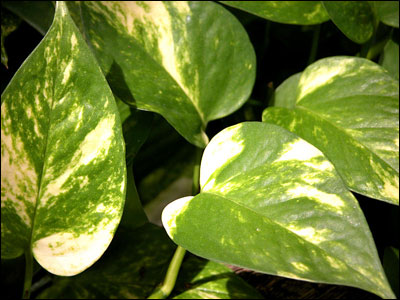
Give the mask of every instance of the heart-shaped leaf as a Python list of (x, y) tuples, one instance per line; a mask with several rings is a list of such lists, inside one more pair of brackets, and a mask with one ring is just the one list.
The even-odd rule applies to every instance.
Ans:
[(361, 44), (366, 42), (372, 37), (374, 30), (374, 16), (373, 11), (370, 5), (367, 1), (322, 1), (323, 4), (331, 19), (340, 30), (344, 34), (353, 41)]
[(15, 258), (31, 248), (34, 256), (43, 267), (54, 274), (65, 275), (74, 275), (89, 267), (101, 256), (110, 243), (121, 217), (125, 196), (126, 173), (124, 144), (118, 111), (113, 96), (94, 57), (71, 19), (64, 3), (60, 2), (57, 6), (54, 22), (45, 37), (20, 68), (2, 94), (1, 117), (1, 205), (2, 258)]
[[(40, 299), (46, 298), (53, 299), (59, 298), (82, 299), (145, 299), (163, 279), (175, 247), (162, 228), (151, 224), (146, 224), (134, 231), (119, 228), (115, 238), (104, 256), (90, 269), (72, 278), (56, 278), (53, 285), (39, 295)], [(186, 257), (179, 272), (177, 281), (171, 298), (200, 299), (204, 298), (243, 299), (257, 299), (262, 297), (255, 290), (238, 277), (228, 268), (220, 264), (195, 257), (191, 255)]]
[(162, 216), (163, 224), (169, 235), (177, 244), (199, 256), (266, 273), (306, 280), (355, 286), (385, 297), (393, 296), (381, 266), (370, 231), (357, 201), (347, 189), (332, 165), (318, 149), (295, 135), (278, 126), (257, 122), (246, 122), (227, 128), (214, 137), (206, 148), (202, 159), (200, 175), (201, 193), (194, 197), (187, 197), (174, 201), (165, 208)]
[[(210, 2), (162, 1), (126, 2), (122, 1), (96, 2), (81, 2), (83, 23), (94, 52), (107, 78), (118, 78), (110, 81), (113, 90), (123, 89), (131, 93), (130, 98), (121, 96), (121, 99), (141, 109), (159, 113), (187, 140), (200, 147), (205, 147), (208, 139), (204, 132), (206, 126), (209, 121), (226, 116), (240, 107), (249, 97), (255, 78), (255, 54), (246, 32), (237, 19), (218, 4)], [(119, 84), (113, 87), (112, 82)]]
[[(369, 197), (382, 200), (394, 204), (399, 205), (399, 110), (399, 84), (380, 66), (366, 59), (351, 57), (332, 57), (323, 59), (309, 66), (302, 74), (296, 92), (296, 97), (287, 108), (279, 107), (267, 108), (263, 114), (263, 121), (276, 124), (290, 130), (320, 149), (335, 166), (342, 178), (351, 190)], [(276, 99), (283, 99), (278, 95)], [(284, 106), (282, 102), (277, 106)]]
[(275, 22), (290, 24), (307, 25), (318, 24), (329, 20), (329, 16), (322, 5), (321, 1), (219, 1), (222, 3), (245, 11)]

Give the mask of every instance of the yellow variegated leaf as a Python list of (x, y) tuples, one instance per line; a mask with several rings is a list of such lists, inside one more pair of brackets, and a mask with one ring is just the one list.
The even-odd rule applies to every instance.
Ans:
[(58, 275), (74, 275), (88, 268), (102, 255), (110, 243), (121, 217), (124, 202), (126, 177), (124, 142), (117, 108), (111, 92), (94, 57), (71, 19), (64, 3), (58, 2), (54, 21), (45, 37), (20, 68), (2, 95), (1, 118), (1, 208), (2, 258), (14, 258), (31, 249), (36, 260), (47, 270)]

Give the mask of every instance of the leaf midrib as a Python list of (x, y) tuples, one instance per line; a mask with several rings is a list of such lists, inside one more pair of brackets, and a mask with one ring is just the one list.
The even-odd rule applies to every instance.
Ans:
[[(134, 42), (135, 46), (141, 49), (143, 54), (144, 53), (145, 53), (147, 57), (160, 67), (165, 73), (168, 76), (172, 79), (172, 81), (176, 83), (180, 90), (185, 96), (189, 101), (187, 102), (191, 103), (198, 115), (202, 125), (203, 129), (203, 131), (206, 127), (207, 123), (205, 120), (205, 118), (197, 104), (191, 97), (189, 97), (185, 90), (181, 87), (185, 85), (179, 83), (164, 66), (151, 55), (141, 44), (138, 40), (136, 36), (132, 34), (132, 35), (126, 30), (125, 35), (130, 39), (134, 40)], [(85, 23), (82, 17), (82, 22), (85, 33), (87, 30)], [(121, 27), (125, 29), (126, 28), (121, 22)], [(109, 23), (111, 27), (115, 28), (114, 27), (111, 23)], [(175, 49), (174, 52), (175, 54)]]

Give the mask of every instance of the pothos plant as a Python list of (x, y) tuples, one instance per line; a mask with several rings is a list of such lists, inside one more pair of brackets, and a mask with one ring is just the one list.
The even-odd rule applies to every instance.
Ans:
[[(385, 274), (369, 227), (356, 197), (362, 195), (394, 207), (399, 205), (398, 44), (389, 33), (381, 41), (377, 37), (378, 27), (398, 28), (398, 1), (289, 1), (153, 2), (83, 1), (33, 4), (10, 2), (3, 4), (46, 35), (20, 67), (2, 94), (1, 117), (1, 255), (6, 261), (24, 255), (26, 266), (23, 297), (28, 298), (35, 265), (55, 275), (50, 286), (37, 297), (95, 298), (164, 298), (169, 296), (179, 298), (259, 298), (259, 294), (221, 263), (237, 266), (263, 273), (308, 281), (353, 286), (386, 298), (395, 297)], [(206, 127), (212, 120), (225, 119), (249, 103), (256, 77), (256, 55), (245, 28), (229, 10), (246, 10), (247, 15), (287, 24), (317, 26), (314, 35), (318, 38), (321, 23), (332, 21), (347, 39), (362, 45), (359, 56), (330, 56), (314, 62), (318, 41), (314, 38), (310, 63), (301, 73), (291, 74), (274, 92), (268, 104), (259, 103), (264, 111), (259, 118), (245, 118), (222, 130), (210, 140)], [(189, 173), (193, 171), (193, 190), (164, 208), (161, 219), (164, 229), (148, 223), (136, 190), (133, 170), (138, 159), (147, 155), (140, 148), (149, 136), (154, 115), (161, 116), (194, 148), (180, 156), (191, 164)], [(3, 41), (11, 25), (2, 25), (2, 62), (7, 62)], [(144, 165), (151, 165), (158, 158), (148, 155)], [(181, 266), (186, 250), (196, 255), (188, 257)], [(43, 18), (35, 17), (34, 9), (41, 9)], [(167, 180), (170, 169), (159, 176)], [(379, 55), (380, 65), (371, 60)], [(150, 191), (159, 187), (145, 186)]]

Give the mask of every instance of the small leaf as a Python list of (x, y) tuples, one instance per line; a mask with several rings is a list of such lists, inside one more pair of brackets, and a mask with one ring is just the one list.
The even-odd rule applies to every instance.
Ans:
[(245, 11), (275, 22), (290, 24), (305, 25), (309, 25), (318, 24), (329, 20), (329, 17), (320, 1), (219, 1), (222, 3)]
[(399, 103), (398, 95), (400, 85), (382, 67), (366, 59), (351, 57), (333, 57), (320, 60), (309, 66), (302, 74), (297, 89), (296, 103), (294, 107), (269, 107), (263, 113), (263, 121), (281, 126), (298, 135), (321, 150), (334, 165), (344, 181), (351, 190), (364, 195), (398, 205), (399, 199), (399, 131), (398, 123)]
[[(225, 116), (238, 109), (249, 97), (255, 78), (255, 54), (246, 32), (238, 20), (220, 5), (210, 2), (163, 1), (131, 2), (116, 1), (112, 2), (88, 2), (81, 2), (83, 23), (94, 52), (113, 90), (121, 99), (138, 108), (159, 113), (188, 141), (199, 147), (205, 147), (208, 141), (204, 131), (208, 122)], [(122, 89), (126, 97), (119, 96), (117, 91)], [(131, 98), (127, 97), (126, 93), (131, 93)]]
[(346, 188), (333, 166), (320, 151), (300, 138), (278, 126), (257, 122), (246, 122), (225, 129), (213, 138), (205, 150), (202, 160), (200, 177), (201, 193), (194, 197), (187, 197), (176, 200), (164, 209), (162, 217), (163, 225), (173, 241), (194, 254), (216, 261), (227, 263), (269, 274), (312, 281), (355, 286), (388, 298), (393, 296), (382, 269), (370, 231), (357, 201)]
[(132, 170), (132, 165), (127, 164), (127, 188), (125, 204), (120, 226), (124, 227), (130, 230), (133, 230), (143, 225), (148, 222), (147, 216), (144, 211), (136, 188), (135, 181)]
[(397, 1), (373, 1), (374, 5), (376, 9), (379, 20), (383, 22), (384, 24), (398, 28), (399, 28), (399, 2)]
[(12, 13), (7, 10), (2, 8), (1, 29), (1, 62), (7, 69), (8, 67), (8, 56), (5, 47), (4, 43), (6, 37), (17, 29), (21, 21), (21, 19), (16, 16)]
[[(156, 286), (162, 281), (174, 251), (175, 246), (170, 240), (163, 229), (151, 224), (146, 224), (133, 231), (119, 228), (115, 238), (104, 256), (90, 269), (77, 276), (69, 278), (57, 278), (52, 286), (39, 295), (39, 299), (47, 298), (52, 299), (59, 298), (82, 299), (143, 299), (150, 295)], [(190, 256), (183, 261), (172, 297), (176, 294), (176, 298), (192, 295), (199, 299), (203, 295), (212, 295), (213, 297), (226, 299), (235, 298), (253, 299), (260, 298), (257, 292), (234, 274), (231, 270), (219, 264)]]
[(52, 23), (53, 18), (55, 9), (54, 4), (50, 1), (2, 1), (2, 5), (17, 15), (24, 20), (43, 35), (45, 35), (49, 28)]
[(2, 258), (17, 257), (30, 248), (39, 264), (52, 273), (60, 275), (74, 275), (91, 266), (103, 253), (110, 243), (121, 217), (125, 196), (126, 173), (124, 145), (120, 120), (113, 96), (94, 57), (71, 19), (64, 2), (58, 2), (54, 21), (45, 37), (20, 68), (2, 94), (1, 117), (1, 162), (2, 166), (1, 187)]
[(398, 42), (396, 42), (392, 39), (390, 39), (385, 46), (384, 49), (381, 59), (380, 64), (397, 80), (399, 80), (399, 47)]
[(398, 299), (399, 295), (399, 249), (397, 248), (391, 247), (387, 247), (384, 252), (383, 261), (383, 266), (386, 273), (388, 279), (395, 294)]
[(372, 9), (370, 5), (367, 1), (322, 1), (323, 4), (331, 19), (340, 30), (344, 34), (353, 41), (360, 44), (367, 42), (372, 36), (374, 32), (374, 17)]

